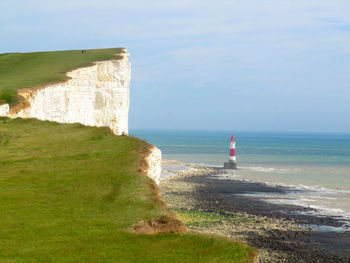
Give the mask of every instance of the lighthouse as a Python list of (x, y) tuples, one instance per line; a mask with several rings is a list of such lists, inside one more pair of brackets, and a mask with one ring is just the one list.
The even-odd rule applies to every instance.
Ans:
[(224, 164), (224, 168), (227, 169), (237, 169), (236, 157), (235, 144), (235, 137), (233, 134), (231, 137), (230, 147), (230, 151), (229, 162), (225, 162)]

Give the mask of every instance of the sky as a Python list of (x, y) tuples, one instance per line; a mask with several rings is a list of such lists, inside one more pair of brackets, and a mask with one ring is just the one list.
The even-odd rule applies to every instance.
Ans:
[(179, 0), (175, 1), (159, 0), (146, 1), (136, 0), (75, 0), (68, 1), (48, 0), (6, 0), (0, 2), (0, 53), (54, 50), (124, 47), (129, 51), (132, 65), (131, 97), (129, 128), (158, 129), (260, 131), (342, 132), (350, 133), (350, 0)]

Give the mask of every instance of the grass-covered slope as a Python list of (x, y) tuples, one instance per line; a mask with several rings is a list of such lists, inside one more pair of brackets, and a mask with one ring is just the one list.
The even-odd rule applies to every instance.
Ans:
[(147, 143), (136, 138), (125, 136), (115, 136), (103, 128), (95, 128), (78, 125), (65, 125), (28, 119), (26, 120), (0, 118), (0, 262), (94, 262), (247, 262), (255, 252), (250, 248), (223, 238), (211, 237), (188, 233), (182, 234), (139, 235), (132, 233), (132, 226), (143, 220), (154, 219), (169, 214), (155, 196), (150, 179), (142, 174), (143, 158), (149, 147)]
[(0, 102), (6, 102), (10, 104), (13, 104), (17, 102), (16, 92), (19, 88), (34, 87), (46, 84), (64, 81), (66, 77), (65, 73), (77, 68), (84, 67), (92, 65), (93, 62), (121, 58), (118, 54), (124, 53), (122, 48), (113, 48), (109, 49), (105, 49), (87, 50), (87, 53), (82, 53), (80, 50), (45, 52), (25, 53), (10, 53), (0, 54)]

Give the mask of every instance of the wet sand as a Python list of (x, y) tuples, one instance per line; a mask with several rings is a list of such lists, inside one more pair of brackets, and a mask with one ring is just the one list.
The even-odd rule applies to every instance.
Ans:
[(350, 232), (320, 232), (308, 227), (310, 225), (321, 225), (333, 227), (341, 226), (342, 222), (336, 218), (311, 215), (302, 215), (299, 211), (306, 212), (311, 211), (312, 209), (294, 205), (273, 204), (262, 201), (255, 197), (239, 195), (252, 192), (281, 193), (287, 193), (288, 189), (278, 186), (272, 186), (260, 183), (231, 179), (224, 179), (214, 176), (226, 172), (220, 168), (197, 167), (185, 171), (177, 170), (172, 172), (178, 176), (168, 177), (160, 182), (162, 198), (169, 204), (169, 208), (187, 210), (204, 211), (219, 214), (223, 219), (218, 223), (207, 227), (192, 225), (187, 226), (190, 230), (208, 233), (213, 233), (228, 236), (233, 239), (246, 242), (260, 250), (260, 262), (350, 262)]

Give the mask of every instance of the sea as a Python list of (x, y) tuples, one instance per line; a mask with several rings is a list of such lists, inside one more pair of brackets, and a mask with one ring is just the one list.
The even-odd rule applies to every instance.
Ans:
[(261, 193), (257, 192), (244, 194), (258, 198), (266, 202), (297, 205), (312, 208), (318, 216), (331, 216), (342, 219), (346, 230), (350, 231), (350, 134), (330, 133), (260, 132), (226, 131), (188, 131), (166, 130), (145, 130), (137, 129), (131, 130), (130, 134), (143, 139), (156, 146), (162, 150), (163, 159), (178, 160), (190, 164), (208, 166), (222, 167), (224, 162), (228, 162), (230, 138), (233, 133), (236, 138), (236, 151), (238, 170), (234, 170), (223, 177), (238, 180), (244, 180), (278, 186), (284, 186), (291, 190), (286, 193)]

